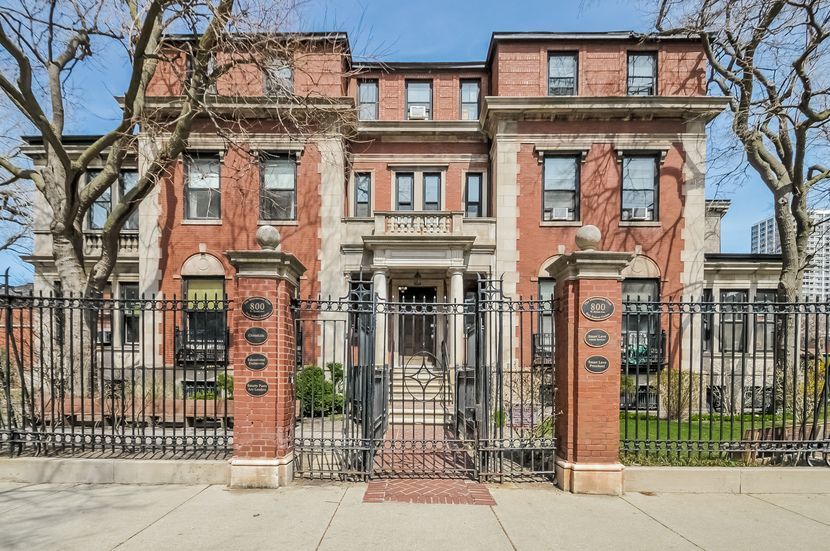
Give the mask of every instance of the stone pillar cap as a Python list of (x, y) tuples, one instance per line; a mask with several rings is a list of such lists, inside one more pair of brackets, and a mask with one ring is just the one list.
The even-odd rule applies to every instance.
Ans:
[(550, 276), (558, 282), (573, 279), (610, 279), (623, 280), (622, 272), (635, 256), (632, 252), (597, 251), (589, 249), (577, 251), (561, 256), (551, 263), (547, 270)]
[(270, 249), (265, 250), (254, 250), (226, 251), (225, 255), (231, 264), (236, 268), (238, 277), (244, 277), (264, 279), (286, 279), (298, 287), (300, 277), (305, 273), (306, 267), (292, 254)]

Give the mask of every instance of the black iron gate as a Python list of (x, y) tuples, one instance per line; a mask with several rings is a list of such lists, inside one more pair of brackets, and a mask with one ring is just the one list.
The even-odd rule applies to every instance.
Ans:
[(360, 478), (391, 476), (490, 479), (553, 478), (555, 448), (552, 334), (552, 300), (513, 300), (503, 297), (498, 281), (481, 280), (476, 297), (464, 303), (438, 302), (433, 288), (402, 289), (399, 301), (379, 301), (367, 281), (353, 281), (349, 296), (338, 300), (296, 300), (294, 307), (297, 341), (297, 422), (295, 435), (296, 473), (307, 477)]

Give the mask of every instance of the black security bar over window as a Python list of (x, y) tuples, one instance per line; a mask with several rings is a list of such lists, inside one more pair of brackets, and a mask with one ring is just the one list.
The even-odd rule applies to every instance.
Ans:
[(0, 449), (10, 454), (65, 455), (122, 455), (147, 457), (220, 458), (231, 454), (233, 419), (233, 378), (228, 366), (228, 302), (223, 295), (201, 296), (191, 293), (184, 299), (155, 300), (140, 296), (132, 286), (117, 295), (122, 297), (93, 299), (51, 294), (17, 295), (0, 287), (0, 386)]
[(828, 358), (830, 306), (825, 302), (780, 303), (756, 292), (755, 301), (747, 302), (747, 293), (723, 292), (718, 302), (710, 291), (701, 300), (683, 302), (635, 300), (624, 301), (620, 398), (621, 453), (627, 462), (699, 464), (718, 463), (825, 464), (830, 453), (830, 413), (828, 409)]

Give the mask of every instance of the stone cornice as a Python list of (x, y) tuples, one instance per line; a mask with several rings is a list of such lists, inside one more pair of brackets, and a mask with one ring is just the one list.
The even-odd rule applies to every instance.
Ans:
[(728, 99), (720, 97), (698, 96), (691, 97), (667, 96), (604, 96), (510, 97), (488, 96), (484, 98), (481, 120), (489, 136), (496, 134), (496, 123), (502, 121), (533, 120), (610, 120), (614, 119), (627, 120), (650, 120), (662, 118), (709, 121), (720, 113), (728, 104)]
[(405, 120), (395, 121), (380, 120), (376, 121), (360, 121), (357, 128), (359, 138), (378, 138), (382, 139), (397, 138), (426, 138), (437, 136), (444, 140), (449, 137), (455, 137), (463, 141), (485, 141), (486, 137), (481, 131), (479, 121), (445, 120)]
[(472, 246), (477, 237), (473, 236), (459, 235), (432, 235), (428, 236), (420, 235), (368, 235), (362, 237), (364, 245), (370, 250), (379, 247), (387, 248), (418, 249), (458, 249), (469, 250)]
[[(334, 116), (343, 116), (344, 112), (353, 111), (355, 107), (353, 98), (347, 96), (337, 97), (301, 97), (294, 101), (284, 99), (261, 96), (217, 96), (208, 96), (205, 103), (211, 112), (221, 114), (230, 114), (236, 117), (269, 118), (279, 114), (293, 111), (305, 112), (318, 118), (321, 113), (329, 112)], [(145, 110), (152, 113), (156, 117), (178, 117), (183, 103), (181, 96), (154, 96), (147, 98)], [(123, 97), (118, 97), (119, 105), (123, 106)]]
[(251, 277), (265, 279), (284, 279), (292, 282), (295, 286), (299, 285), (299, 278), (305, 273), (306, 268), (294, 255), (274, 250), (244, 250), (240, 251), (225, 251), (225, 256), (236, 269), (238, 277)]

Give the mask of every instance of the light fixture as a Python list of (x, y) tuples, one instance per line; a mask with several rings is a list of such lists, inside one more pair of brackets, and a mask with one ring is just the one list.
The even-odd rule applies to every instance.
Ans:
[(416, 271), (414, 275), (414, 285), (416, 286), (420, 286), (421, 284), (421, 275), (419, 271)]

